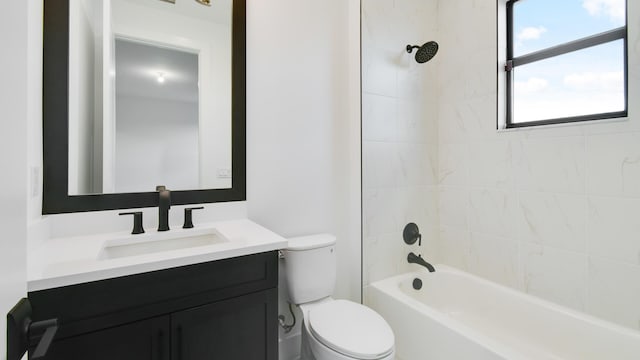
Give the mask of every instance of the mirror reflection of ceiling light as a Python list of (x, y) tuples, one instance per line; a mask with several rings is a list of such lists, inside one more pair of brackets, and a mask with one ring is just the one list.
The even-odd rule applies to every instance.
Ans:
[[(211, 1), (209, 0), (194, 0), (202, 5), (211, 6)], [(177, 0), (161, 0), (172, 4), (175, 4), (175, 1)]]
[(165, 77), (163, 72), (158, 72), (157, 77), (157, 82), (161, 84), (165, 82)]

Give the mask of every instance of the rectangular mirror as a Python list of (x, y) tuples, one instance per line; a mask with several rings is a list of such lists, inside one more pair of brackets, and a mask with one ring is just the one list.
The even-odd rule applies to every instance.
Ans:
[(245, 2), (238, 0), (175, 0), (45, 0), (43, 97), (44, 115), (44, 187), (43, 214), (153, 206), (157, 203), (155, 185), (164, 185), (173, 191), (173, 204), (183, 204), (240, 200), (245, 198)]

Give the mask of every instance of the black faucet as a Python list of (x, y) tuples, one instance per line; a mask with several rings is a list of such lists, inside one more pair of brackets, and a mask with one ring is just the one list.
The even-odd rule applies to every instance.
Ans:
[(425, 267), (430, 271), (428, 272), (435, 272), (435, 268), (421, 257), (421, 255), (417, 255), (412, 252), (408, 254), (407, 261), (410, 263), (415, 263), (421, 265)]
[(158, 209), (159, 207), (159, 216), (158, 231), (166, 231), (170, 230), (169, 225), (169, 210), (171, 206), (171, 196), (170, 191), (164, 186), (157, 186), (156, 190), (159, 194)]

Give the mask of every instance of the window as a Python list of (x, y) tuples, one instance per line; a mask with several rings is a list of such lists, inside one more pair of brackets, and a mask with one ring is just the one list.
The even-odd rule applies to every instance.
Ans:
[(627, 116), (627, 39), (626, 0), (506, 0), (506, 50), (504, 68), (504, 117), (499, 128), (511, 128), (623, 117)]

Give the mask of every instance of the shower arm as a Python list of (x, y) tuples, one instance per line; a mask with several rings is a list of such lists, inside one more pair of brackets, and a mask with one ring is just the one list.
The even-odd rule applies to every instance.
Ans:
[(416, 46), (408, 45), (407, 44), (406, 49), (408, 53), (412, 53), (413, 49), (419, 49), (420, 47), (421, 46)]

